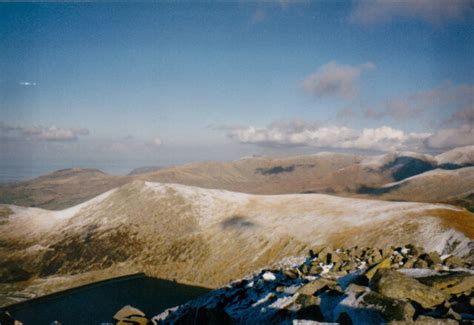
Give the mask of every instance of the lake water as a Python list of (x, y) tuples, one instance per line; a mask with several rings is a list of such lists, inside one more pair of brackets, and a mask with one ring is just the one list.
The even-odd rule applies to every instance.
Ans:
[(113, 323), (113, 315), (125, 305), (131, 305), (141, 310), (151, 318), (166, 309), (186, 302), (209, 291), (209, 289), (181, 284), (171, 281), (153, 278), (142, 275), (113, 279), (92, 284), (24, 302), (5, 308), (18, 320), (22, 321), (26, 325), (30, 324), (39, 325), (49, 325), (55, 320), (60, 321), (62, 325), (88, 325)]

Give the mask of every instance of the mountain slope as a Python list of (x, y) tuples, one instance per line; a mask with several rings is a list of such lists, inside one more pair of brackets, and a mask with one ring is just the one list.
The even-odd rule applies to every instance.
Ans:
[(130, 181), (127, 177), (115, 176), (109, 175), (97, 169), (89, 169), (73, 168), (60, 170), (28, 181), (11, 184), (0, 185), (0, 202), (6, 204), (12, 204), (24, 206), (34, 206), (50, 209), (61, 209), (73, 206), (88, 200), (106, 191), (124, 184)]
[(461, 169), (451, 170), (446, 170), (438, 169), (410, 177), (398, 182), (390, 183), (378, 188), (365, 188), (358, 190), (362, 193), (370, 194), (371, 197), (375, 196), (383, 200), (400, 201), (408, 200), (422, 202), (444, 202), (448, 203), (459, 200), (464, 200), (464, 202), (457, 202), (457, 205), (464, 205), (464, 207), (470, 209), (474, 202), (472, 197), (474, 193), (474, 167), (466, 167)]
[(467, 146), (465, 147), (455, 148), (455, 149), (448, 151), (436, 156), (435, 158), (437, 161), (438, 166), (444, 166), (447, 168), (452, 169), (462, 167), (470, 166), (474, 166), (474, 146)]
[[(103, 194), (81, 205), (61, 211), (51, 211), (35, 208), (8, 207), (13, 213), (4, 218), (0, 228), (0, 256), (6, 265), (12, 265), (30, 274), (30, 281), (40, 282), (34, 290), (44, 293), (54, 289), (54, 281), (73, 275), (75, 285), (82, 283), (78, 275), (94, 272), (97, 279), (112, 274), (143, 271), (154, 276), (213, 287), (220, 285), (286, 257), (299, 256), (310, 247), (318, 245), (349, 246), (373, 246), (382, 247), (411, 243), (444, 253), (452, 251), (460, 255), (469, 255), (474, 237), (474, 216), (466, 211), (443, 205), (391, 202), (341, 198), (320, 194), (260, 196), (172, 184), (164, 184), (136, 181)], [(11, 285), (1, 284), (0, 294), (6, 290), (15, 291)], [(10, 269), (14, 283), (16, 273)]]
[[(435, 157), (429, 155), (410, 152), (395, 152), (377, 156), (362, 156), (333, 153), (321, 153), (310, 155), (281, 158), (256, 157), (227, 162), (200, 162), (179, 166), (164, 168), (127, 176), (114, 176), (90, 169), (76, 169), (64, 170), (49, 174), (30, 181), (0, 186), (0, 203), (39, 207), (51, 209), (61, 209), (75, 205), (113, 188), (136, 180), (166, 183), (173, 183), (256, 194), (324, 193), (350, 197), (368, 196), (379, 199), (428, 202), (455, 202), (465, 200), (464, 194), (456, 190), (458, 182), (465, 183), (463, 179), (456, 176), (449, 178), (429, 172), (437, 168), (460, 171), (464, 174), (472, 173), (470, 167), (473, 163), (474, 146), (455, 149)], [(415, 176), (430, 175), (425, 180), (422, 189), (413, 187), (412, 191), (407, 187), (392, 197), (378, 195), (386, 192), (387, 184), (403, 181)], [(469, 186), (474, 190), (474, 185)]]
[(210, 188), (222, 189), (253, 194), (282, 194), (306, 192), (317, 188), (323, 191), (332, 184), (324, 182), (325, 176), (347, 167), (357, 164), (363, 159), (359, 156), (333, 153), (320, 153), (320, 154), (280, 158), (257, 157), (228, 162), (201, 162), (164, 169), (157, 172), (140, 175), (138, 179), (155, 182), (175, 183)]

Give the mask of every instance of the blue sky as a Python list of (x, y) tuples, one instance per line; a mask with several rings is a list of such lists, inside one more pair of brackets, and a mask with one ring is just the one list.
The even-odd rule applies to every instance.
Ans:
[(170, 164), (207, 159), (235, 159), (244, 154), (286, 154), (327, 150), (444, 150), (455, 146), (473, 144), (463, 139), (472, 138), (474, 66), (474, 22), (472, 1), (423, 0), (389, 3), (377, 0), (373, 2), (342, 1), (206, 2), (102, 4), (0, 3), (0, 145), (4, 154), (0, 161), (11, 165), (26, 159), (46, 167), (49, 163), (79, 165), (106, 165), (112, 162), (124, 169), (142, 164)]

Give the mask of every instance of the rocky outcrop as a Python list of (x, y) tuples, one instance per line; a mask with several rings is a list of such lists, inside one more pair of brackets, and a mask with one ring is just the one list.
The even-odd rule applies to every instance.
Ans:
[(307, 257), (298, 264), (285, 265), (277, 269), (267, 269), (209, 293), (184, 305), (167, 310), (151, 319), (152, 324), (298, 324), (306, 321), (348, 324), (446, 324), (469, 323), (474, 320), (474, 272), (471, 264), (463, 259), (457, 260), (456, 266), (450, 263), (450, 256), (441, 256), (433, 252), (425, 253), (422, 248), (411, 245), (403, 247), (384, 249), (354, 247), (350, 249), (339, 249), (335, 250), (325, 247), (312, 249)]

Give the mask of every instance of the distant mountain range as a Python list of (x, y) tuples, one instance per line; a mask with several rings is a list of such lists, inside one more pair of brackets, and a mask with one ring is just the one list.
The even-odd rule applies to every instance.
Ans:
[(389, 200), (450, 203), (470, 209), (474, 209), (474, 146), (453, 149), (437, 156), (407, 152), (397, 152), (376, 156), (365, 156), (334, 153), (322, 153), (284, 158), (253, 157), (229, 162), (201, 162), (167, 168), (153, 167), (146, 167), (134, 170), (128, 176), (112, 176), (95, 169), (72, 169), (62, 170), (28, 181), (0, 186), (0, 203), (51, 209), (61, 209), (73, 206), (92, 198), (106, 191), (137, 180), (188, 185), (214, 189), (221, 189), (252, 194), (323, 193), (349, 197), (363, 197)]

